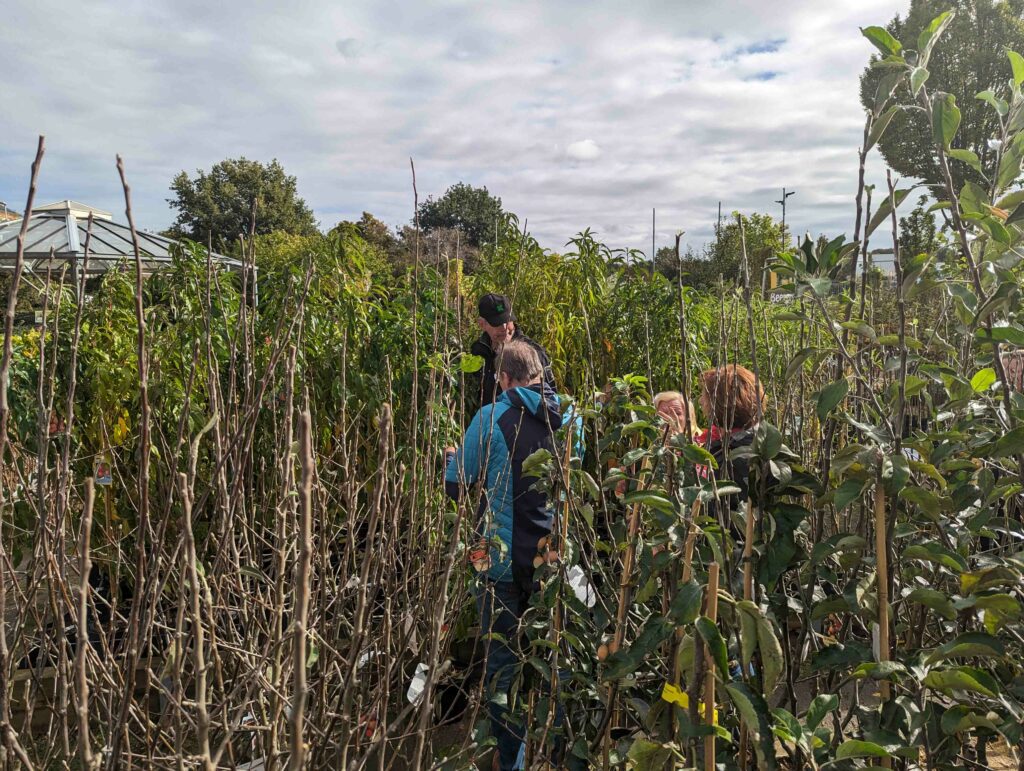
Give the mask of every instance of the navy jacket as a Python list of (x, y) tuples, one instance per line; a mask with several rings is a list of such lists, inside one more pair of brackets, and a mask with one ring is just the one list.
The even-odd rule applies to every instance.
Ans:
[[(500, 388), (495, 380), (496, 368), (496, 352), (492, 349), (490, 338), (486, 333), (482, 333), (480, 337), (471, 346), (470, 353), (484, 358), (484, 365), (478, 372), (474, 397), (479, 397), (478, 407), (493, 403), (500, 392)], [(512, 337), (513, 340), (524, 342), (531, 346), (538, 354), (543, 370), (543, 381), (553, 392), (555, 385), (549, 357), (542, 346), (524, 334), (517, 325)]]
[[(546, 385), (537, 384), (529, 387), (517, 387), (501, 394), (495, 403), (486, 405), (478, 411), (467, 429), (462, 445), (448, 464), (445, 480), (446, 493), (457, 501), (465, 489), (479, 481), (483, 483), (478, 534), (491, 543), (488, 577), (496, 581), (513, 581), (513, 565), (518, 575), (532, 575), (539, 540), (551, 533), (553, 516), (545, 494), (530, 488), (538, 481), (535, 477), (523, 477), (522, 461), (541, 448), (555, 452), (555, 432), (564, 424), (558, 398)], [(576, 415), (570, 419), (579, 449), (582, 419)]]

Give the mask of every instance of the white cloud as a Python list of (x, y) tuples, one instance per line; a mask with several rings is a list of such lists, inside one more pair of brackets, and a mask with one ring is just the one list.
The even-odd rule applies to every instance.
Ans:
[(588, 161), (597, 159), (603, 153), (600, 147), (593, 139), (584, 139), (571, 143), (567, 148), (566, 153), (572, 159), (580, 161)]
[[(782, 186), (799, 191), (786, 211), (793, 229), (851, 233), (861, 115), (857, 79), (872, 50), (857, 27), (883, 23), (906, 10), (907, 0), (845, 0), (828, 4), (799, 0), (785, 3), (642, 0), (626, 8), (613, 0), (473, 4), (458, 2), (333, 3), (319, 0), (289, 6), (168, 0), (125, 6), (110, 0), (69, 6), (56, 16), (30, 0), (8, 2), (0, 37), (4, 58), (4, 109), (0, 110), (0, 199), (20, 208), (37, 133), (48, 135), (38, 200), (73, 198), (115, 211), (123, 210), (113, 159), (117, 151), (125, 157), (139, 225), (158, 230), (174, 219), (166, 204), (169, 181), (181, 169), (207, 168), (224, 157), (279, 158), (326, 227), (367, 210), (393, 224), (408, 222), (413, 207), (408, 157), (415, 158), (421, 199), (460, 180), (487, 187), (524, 218), (543, 245), (558, 249), (574, 234), (589, 226), (615, 246), (650, 249), (650, 208), (658, 210), (659, 244), (669, 243), (677, 229), (695, 246), (711, 238), (716, 209), (775, 212)], [(85, 46), (52, 47), (55, 38), (89, 41)], [(884, 183), (875, 164), (871, 181)]]

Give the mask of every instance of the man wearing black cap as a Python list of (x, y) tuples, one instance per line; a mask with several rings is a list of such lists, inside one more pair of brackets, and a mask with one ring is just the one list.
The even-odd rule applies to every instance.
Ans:
[(480, 407), (493, 403), (501, 392), (501, 388), (496, 379), (497, 368), (495, 358), (495, 352), (500, 345), (510, 340), (515, 340), (527, 343), (537, 351), (543, 368), (543, 381), (554, 391), (555, 385), (549, 357), (543, 347), (525, 335), (515, 324), (515, 318), (509, 298), (503, 295), (490, 293), (482, 297), (478, 304), (479, 317), (478, 323), (482, 333), (480, 338), (472, 345), (470, 353), (484, 358), (484, 365), (479, 372), (480, 380), (473, 394), (480, 394)]

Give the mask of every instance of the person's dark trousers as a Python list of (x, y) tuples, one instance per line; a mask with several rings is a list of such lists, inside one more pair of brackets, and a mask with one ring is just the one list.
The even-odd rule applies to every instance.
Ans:
[[(510, 688), (519, 670), (518, 639), (520, 619), (528, 607), (529, 595), (517, 581), (492, 581), (485, 578), (477, 588), (477, 599), (486, 660), (486, 685), (485, 696), (488, 700), (492, 735), (496, 738), (500, 770), (509, 771), (515, 770), (521, 746), (524, 740), (522, 727), (509, 718), (507, 701)], [(493, 637), (488, 635), (500, 635), (500, 639)]]
[[(512, 684), (520, 670), (522, 660), (520, 655), (519, 626), (521, 619), (528, 607), (533, 583), (518, 580), (494, 581), (484, 579), (477, 587), (477, 602), (480, 615), (481, 635), (486, 638), (484, 645), (486, 660), (486, 684), (485, 695), (488, 700), (492, 734), (496, 738), (499, 767), (502, 771), (516, 771), (521, 765), (525, 733), (521, 722), (508, 714), (508, 697)], [(553, 727), (559, 729), (564, 719), (564, 709), (558, 699)], [(573, 757), (565, 758), (569, 768), (584, 767)], [(555, 756), (561, 755), (564, 742), (560, 737), (555, 743)], [(567, 672), (559, 672), (559, 680), (566, 680), (571, 674)], [(487, 636), (500, 634), (500, 639)]]

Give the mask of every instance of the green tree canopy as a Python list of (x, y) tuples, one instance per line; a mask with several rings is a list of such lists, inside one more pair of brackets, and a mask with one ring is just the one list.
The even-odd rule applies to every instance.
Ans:
[(295, 177), (288, 175), (276, 159), (267, 164), (242, 158), (224, 160), (214, 165), (209, 172), (198, 170), (192, 179), (184, 170), (174, 178), (170, 188), (174, 196), (167, 201), (178, 213), (172, 232), (204, 243), (209, 238), (220, 245), (233, 243), (240, 234), (249, 233), (253, 202), (256, 202), (256, 233), (261, 235), (281, 231), (295, 235), (312, 235), (318, 231), (312, 211), (297, 193)]
[(485, 243), (494, 243), (496, 229), (505, 227), (501, 198), (491, 195), (486, 187), (475, 187), (461, 182), (452, 186), (439, 198), (430, 197), (420, 205), (418, 215), (421, 228), (425, 231), (447, 228), (460, 230), (471, 245), (479, 247)]
[[(962, 116), (959, 131), (953, 143), (954, 148), (970, 150), (977, 154), (984, 168), (992, 167), (996, 153), (986, 143), (998, 130), (998, 120), (993, 110), (975, 95), (989, 89), (1002, 98), (1008, 95), (1008, 67), (1005, 50), (1024, 51), (1024, 0), (912, 0), (907, 15), (893, 19), (886, 28), (905, 48), (916, 49), (919, 34), (941, 13), (952, 10), (954, 15), (940, 46), (936, 47), (927, 64), (928, 75), (925, 85), (929, 92), (943, 91), (954, 95)], [(900, 175), (920, 179), (930, 186), (942, 184), (930, 128), (925, 113), (911, 107), (897, 112), (878, 144), (884, 159)], [(878, 85), (887, 69), (869, 66), (861, 76), (861, 101), (867, 110), (873, 106)], [(965, 164), (956, 162), (951, 165), (957, 190), (968, 180), (983, 183), (978, 173)], [(905, 84), (896, 93), (897, 102), (909, 106), (917, 102)]]
[[(725, 282), (742, 282), (743, 241), (735, 211), (731, 218), (721, 226), (715, 240), (705, 247), (701, 255), (688, 248), (681, 261), (684, 284), (699, 288), (709, 288), (714, 286), (721, 275)], [(747, 255), (749, 261), (751, 287), (755, 292), (761, 289), (765, 265), (784, 245), (784, 238), (781, 224), (766, 214), (753, 213), (749, 215), (741, 215)], [(659, 248), (655, 263), (656, 269), (668, 278), (674, 281), (678, 273), (678, 265), (673, 247)]]

